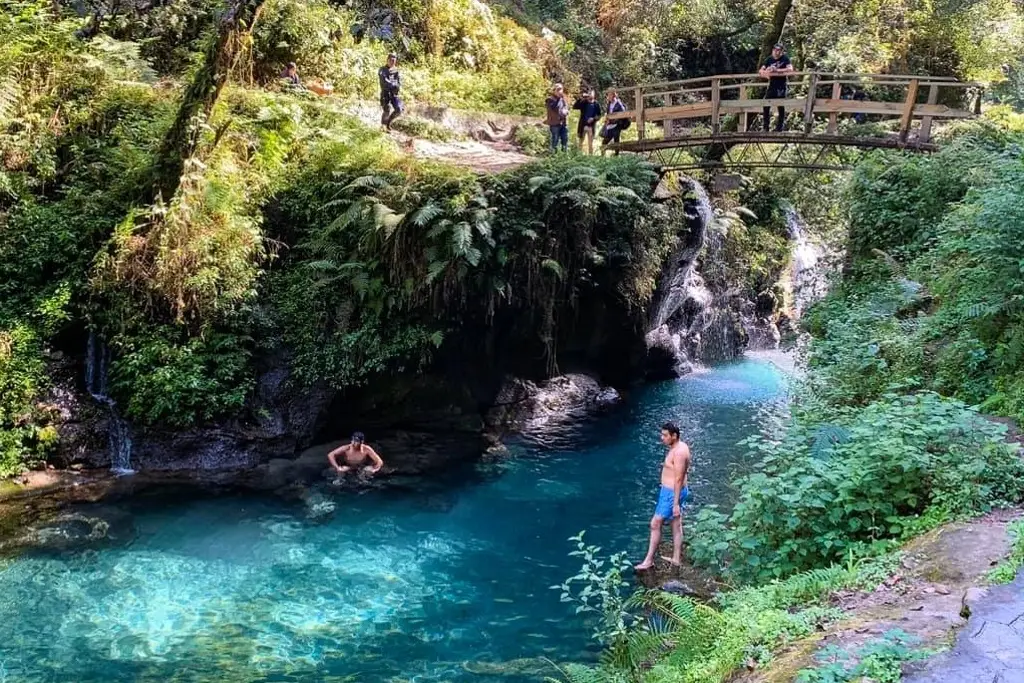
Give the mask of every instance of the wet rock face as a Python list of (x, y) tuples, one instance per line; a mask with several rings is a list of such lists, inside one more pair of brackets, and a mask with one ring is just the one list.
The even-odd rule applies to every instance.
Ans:
[(733, 292), (709, 285), (701, 274), (702, 260), (719, 258), (716, 248), (721, 239), (712, 239), (708, 229), (715, 215), (709, 196), (699, 183), (690, 181), (691, 198), (687, 201), (684, 225), (676, 252), (666, 265), (652, 306), (646, 338), (648, 352), (646, 374), (650, 379), (662, 379), (681, 376), (691, 372), (695, 364), (730, 359), (741, 355), (747, 344), (747, 335), (739, 309), (740, 304)]
[(595, 378), (581, 374), (571, 374), (550, 379), (540, 384), (512, 377), (504, 383), (486, 417), (486, 424), (490, 430), (500, 433), (514, 432), (528, 433), (554, 426), (573, 422), (583, 419), (619, 403), (621, 398), (617, 391), (610, 387), (603, 387)]
[[(248, 469), (275, 457), (290, 457), (313, 441), (319, 424), (336, 392), (326, 387), (300, 387), (294, 382), (288, 358), (283, 354), (277, 354), (262, 361), (253, 399), (247, 412), (248, 419), (233, 419), (219, 425), (188, 429), (132, 428), (131, 468), (138, 470), (160, 471)], [(62, 420), (59, 426), (60, 439), (56, 461), (64, 467), (78, 462), (96, 468), (105, 468), (111, 465), (108, 422), (110, 414), (78, 386), (73, 363), (55, 375), (51, 401), (58, 407)]]

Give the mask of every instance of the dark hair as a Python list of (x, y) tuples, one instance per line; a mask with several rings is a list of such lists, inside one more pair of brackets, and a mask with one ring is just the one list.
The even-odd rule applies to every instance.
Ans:
[(662, 430), (667, 432), (678, 439), (680, 435), (680, 431), (677, 425), (673, 422), (669, 421), (662, 425)]
[(289, 68), (296, 68), (296, 63), (293, 61), (292, 61), (287, 64), (288, 69)]
[(355, 431), (350, 439), (354, 442), (365, 442), (365, 434), (359, 431)]

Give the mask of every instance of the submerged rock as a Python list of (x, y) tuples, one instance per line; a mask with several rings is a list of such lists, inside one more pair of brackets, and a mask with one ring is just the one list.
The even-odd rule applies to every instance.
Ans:
[(94, 546), (98, 544), (109, 544), (128, 543), (134, 538), (135, 530), (130, 515), (112, 508), (103, 508), (94, 510), (64, 512), (49, 520), (37, 524), (26, 529), (19, 535), (0, 541), (0, 550), (5, 551), (17, 549), (33, 549), (47, 551), (59, 551), (76, 550)]

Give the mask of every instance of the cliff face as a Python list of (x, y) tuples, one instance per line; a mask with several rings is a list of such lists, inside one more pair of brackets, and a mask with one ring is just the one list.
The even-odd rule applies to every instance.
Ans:
[[(312, 445), (346, 438), (356, 429), (368, 434), (372, 442), (386, 445), (403, 471), (421, 471), (457, 458), (477, 457), (506, 432), (540, 429), (555, 417), (574, 419), (615, 402), (618, 395), (603, 388), (607, 385), (624, 388), (637, 381), (675, 377), (691, 371), (695, 365), (738, 357), (749, 346), (772, 347), (779, 343), (777, 323), (785, 298), (769, 293), (754, 297), (735, 281), (735, 266), (729, 267), (728, 234), (721, 229), (710, 197), (700, 184), (687, 180), (684, 200), (672, 199), (649, 219), (668, 222), (660, 234), (672, 246), (657, 253), (608, 249), (605, 244), (623, 225), (598, 226), (583, 252), (605, 248), (607, 254), (576, 266), (576, 279), (568, 289), (552, 290), (549, 312), (526, 305), (503, 306), (486, 314), (470, 305), (462, 310), (427, 366), (379, 373), (363, 383), (338, 388), (329, 377), (311, 383), (296, 372), (296, 357), (281, 343), (255, 357), (256, 384), (244, 410), (231, 419), (186, 429), (122, 424), (117, 412), (89, 395), (84, 369), (65, 358), (56, 393), (63, 401), (60, 463), (84, 462), (97, 467), (110, 467), (126, 437), (130, 446), (130, 468), (150, 471), (251, 469), (274, 459), (291, 458)], [(637, 253), (663, 260), (649, 304), (640, 307), (621, 293), (628, 274), (636, 270)], [(796, 234), (797, 250), (808, 248)], [(800, 294), (798, 305), (805, 306), (810, 299)], [(552, 366), (564, 378), (551, 379)]]

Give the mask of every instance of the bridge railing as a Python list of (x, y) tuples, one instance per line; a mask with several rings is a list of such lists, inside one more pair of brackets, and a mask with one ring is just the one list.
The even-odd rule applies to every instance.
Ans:
[[(898, 134), (901, 141), (906, 141), (915, 122), (920, 122), (916, 129), (918, 142), (928, 142), (933, 120), (967, 118), (974, 116), (980, 108), (980, 85), (945, 77), (886, 74), (853, 74), (807, 71), (789, 74), (789, 91), (785, 98), (767, 98), (768, 79), (756, 74), (729, 74), (642, 85), (621, 91), (627, 103), (632, 93), (633, 109), (625, 113), (609, 115), (608, 120), (630, 119), (636, 122), (639, 140), (646, 138), (646, 123), (663, 122), (667, 138), (672, 136), (675, 121), (707, 119), (713, 135), (722, 132), (723, 117), (732, 114), (738, 115), (736, 131), (747, 131), (749, 115), (762, 113), (765, 107), (782, 107), (803, 114), (803, 133), (811, 134), (817, 117), (827, 117), (827, 133), (836, 134), (840, 116), (860, 114), (899, 118)], [(978, 93), (974, 111), (939, 102), (963, 103), (972, 90)], [(863, 93), (864, 98), (854, 99), (848, 94), (851, 87)]]

